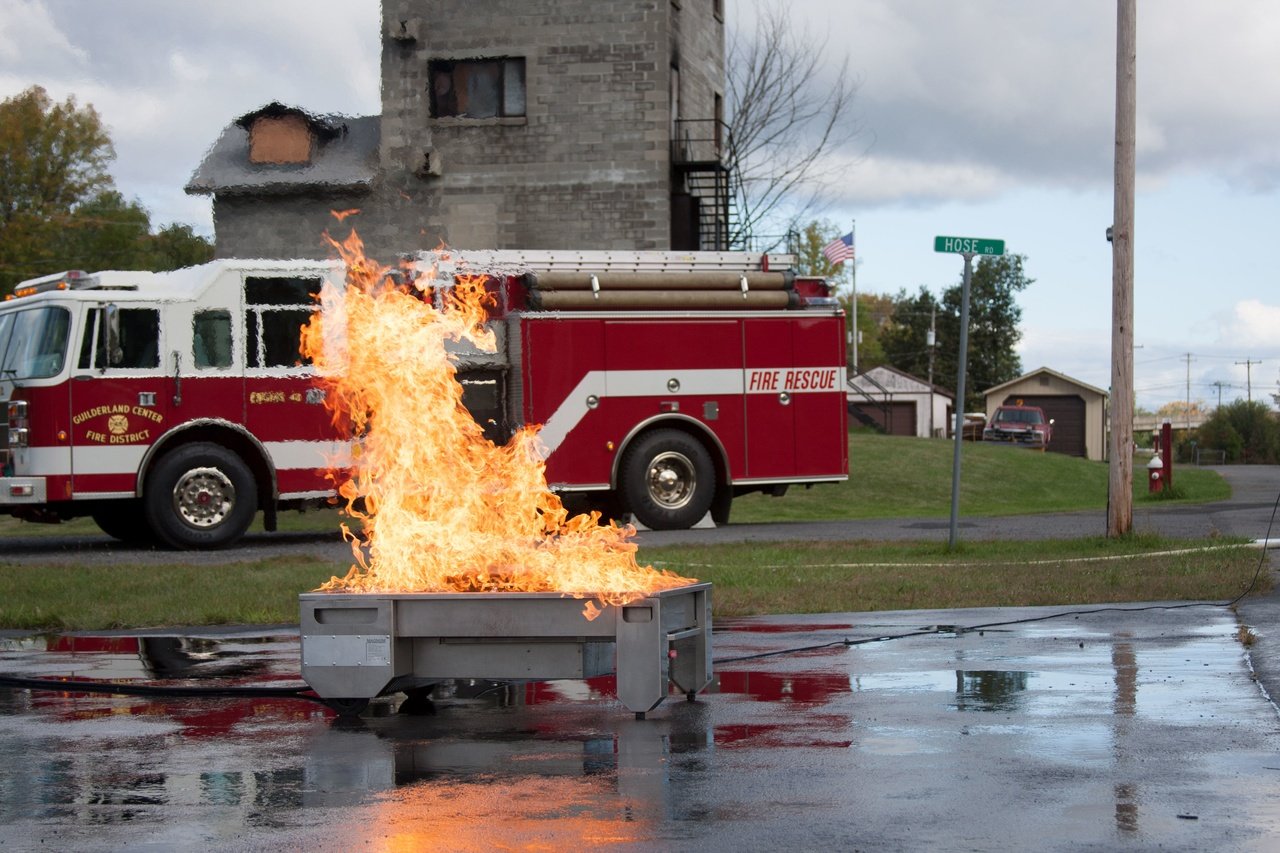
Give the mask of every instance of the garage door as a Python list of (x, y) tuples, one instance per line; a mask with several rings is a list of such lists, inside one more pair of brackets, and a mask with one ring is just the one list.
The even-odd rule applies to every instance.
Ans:
[(865, 403), (850, 404), (849, 409), (851, 416), (862, 423), (873, 422), (881, 428), (886, 434), (900, 436), (916, 436), (916, 404), (912, 402), (894, 402), (884, 405)]
[(1084, 400), (1078, 396), (1052, 395), (1034, 396), (1030, 394), (1005, 398), (1004, 405), (1017, 405), (1020, 400), (1022, 405), (1041, 407), (1048, 417), (1054, 420), (1052, 439), (1047, 450), (1080, 457), (1086, 456), (1085, 433), (1086, 429), (1085, 416), (1086, 409)]

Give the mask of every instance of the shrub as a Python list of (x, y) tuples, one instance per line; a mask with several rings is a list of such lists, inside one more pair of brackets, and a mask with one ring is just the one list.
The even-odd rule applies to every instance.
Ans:
[(1280, 425), (1271, 411), (1261, 402), (1238, 401), (1219, 407), (1199, 428), (1199, 443), (1201, 447), (1226, 450), (1227, 462), (1238, 462), (1262, 464), (1273, 464), (1280, 460)]

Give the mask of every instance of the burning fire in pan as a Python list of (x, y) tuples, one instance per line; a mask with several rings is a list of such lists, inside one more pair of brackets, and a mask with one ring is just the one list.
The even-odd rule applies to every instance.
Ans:
[[(322, 308), (303, 331), (302, 352), (313, 360), (336, 423), (349, 424), (354, 441), (352, 466), (336, 474), (348, 513), (362, 523), (358, 534), (342, 526), (357, 561), (344, 578), (334, 577), (320, 590), (356, 592), (554, 592), (619, 606), (650, 593), (696, 581), (637, 564), (633, 528), (601, 523), (597, 513), (570, 517), (547, 483), (535, 425), (521, 428), (504, 447), (490, 442), (462, 403), (462, 390), (445, 347), (445, 339), (466, 339), (488, 352), (495, 348), (494, 334), (485, 326), (491, 295), (484, 289), (484, 277), (465, 278), (437, 295), (437, 309), (424, 279), (398, 284), (391, 269), (365, 258), (360, 238), (353, 232), (344, 242), (331, 241), (347, 265), (347, 290), (328, 288), (321, 294)], [(584, 608), (588, 619), (600, 612), (591, 600)]]

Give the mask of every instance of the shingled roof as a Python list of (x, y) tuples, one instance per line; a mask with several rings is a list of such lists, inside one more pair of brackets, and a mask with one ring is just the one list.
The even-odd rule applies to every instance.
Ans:
[[(380, 128), (380, 116), (316, 115), (275, 101), (235, 120), (225, 128), (193, 174), (184, 190), (191, 194), (283, 194), (314, 190), (338, 190), (369, 189), (377, 172)], [(250, 162), (250, 129), (259, 117), (275, 118), (296, 114), (306, 121), (316, 143), (310, 162), (301, 164), (257, 164)]]

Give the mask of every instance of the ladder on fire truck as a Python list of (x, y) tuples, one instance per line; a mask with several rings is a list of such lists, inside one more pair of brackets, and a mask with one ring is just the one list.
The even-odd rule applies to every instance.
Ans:
[(791, 271), (795, 263), (795, 255), (740, 251), (707, 252), (598, 250), (592, 251), (558, 250), (460, 250), (438, 254), (432, 251), (421, 252), (416, 257), (424, 266), (437, 265), (441, 272), (463, 272), (468, 268), (484, 271), (518, 273), (548, 271), (621, 272), (677, 272), (746, 271), (779, 272)]

